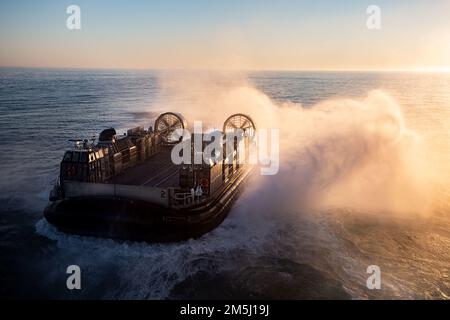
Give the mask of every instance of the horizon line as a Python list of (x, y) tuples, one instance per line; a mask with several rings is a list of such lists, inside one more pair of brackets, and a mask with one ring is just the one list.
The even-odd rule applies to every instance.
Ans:
[(372, 69), (281, 69), (283, 68), (277, 69), (272, 68), (264, 69), (231, 69), (209, 68), (157, 68), (151, 67), (147, 68), (125, 67), (67, 67), (63, 66), (59, 67), (35, 66), (0, 66), (0, 69), (36, 69), (59, 70), (111, 70), (134, 71), (147, 71), (164, 72), (171, 71), (194, 72), (274, 72), (316, 72), (331, 73), (335, 72), (362, 73), (387, 73), (391, 72), (418, 73), (450, 73), (450, 68), (445, 67), (443, 68), (433, 68), (435, 67), (425, 68), (421, 67), (415, 68)]

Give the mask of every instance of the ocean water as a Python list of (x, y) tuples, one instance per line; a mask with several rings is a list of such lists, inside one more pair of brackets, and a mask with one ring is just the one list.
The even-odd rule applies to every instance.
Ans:
[[(239, 75), (188, 77), (181, 73), (122, 70), (59, 70), (2, 68), (0, 72), (0, 173), (0, 293), (6, 298), (133, 299), (223, 298), (313, 299), (317, 298), (358, 299), (446, 299), (450, 298), (450, 175), (450, 73), (369, 73), (257, 72)], [(184, 112), (189, 121), (212, 117), (218, 107), (225, 113), (238, 109), (250, 113), (264, 127), (281, 127), (280, 174), (269, 177), (256, 177), (254, 183), (238, 201), (228, 217), (220, 227), (199, 239), (173, 244), (151, 244), (82, 237), (61, 233), (43, 219), (42, 213), (69, 139), (90, 137), (111, 126), (120, 130), (137, 125), (150, 126), (157, 113), (167, 109)], [(82, 290), (69, 291), (66, 287), (66, 267), (73, 264), (80, 265), (82, 272)], [(378, 265), (383, 273), (381, 290), (369, 290), (366, 286), (368, 265)], [(220, 118), (211, 122), (218, 126)]]

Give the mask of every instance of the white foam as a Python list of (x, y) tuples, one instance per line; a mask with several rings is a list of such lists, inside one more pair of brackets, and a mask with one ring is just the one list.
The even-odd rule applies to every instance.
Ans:
[(267, 239), (274, 232), (268, 228), (263, 233), (261, 228), (255, 228), (255, 224), (250, 220), (257, 221), (254, 215), (238, 207), (222, 225), (212, 232), (196, 240), (192, 239), (185, 242), (168, 244), (154, 244), (134, 242), (118, 242), (113, 240), (71, 235), (59, 231), (44, 219), (40, 220), (36, 225), (37, 233), (55, 241), (58, 248), (78, 257), (83, 257), (82, 261), (89, 266), (89, 270), (97, 270), (101, 278), (101, 269), (110, 263), (120, 272), (119, 282), (113, 287), (118, 290), (112, 290), (105, 293), (105, 298), (152, 298), (159, 299), (167, 297), (174, 286), (188, 277), (200, 271), (215, 273), (234, 268), (238, 263), (236, 253), (245, 251), (247, 256), (260, 254)]

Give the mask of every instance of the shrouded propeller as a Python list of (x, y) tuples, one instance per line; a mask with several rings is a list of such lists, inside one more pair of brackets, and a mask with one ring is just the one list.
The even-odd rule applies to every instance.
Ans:
[(183, 116), (178, 113), (167, 112), (162, 114), (156, 119), (155, 124), (155, 131), (160, 134), (161, 137), (164, 143), (173, 143), (179, 140), (174, 141), (170, 138), (173, 132), (178, 129), (187, 129), (187, 123)]

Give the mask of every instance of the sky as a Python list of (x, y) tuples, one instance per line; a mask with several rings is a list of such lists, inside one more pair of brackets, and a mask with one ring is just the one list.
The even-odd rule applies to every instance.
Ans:
[[(94, 68), (177, 69), (308, 70), (450, 70), (450, 0), (407, 0), (316, 0), (312, 1), (278, 0), (170, 0), (161, 1), (141, 0), (120, 0), (116, 1), (96, 0), (0, 0), (0, 66), (17, 67)], [(66, 8), (73, 3), (81, 8), (81, 30), (69, 30), (66, 26), (67, 15)], [(381, 30), (369, 30), (365, 24), (369, 16), (366, 12), (368, 5), (378, 5), (381, 10)]]

